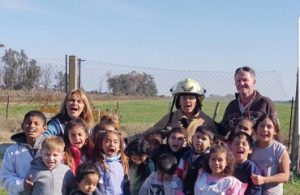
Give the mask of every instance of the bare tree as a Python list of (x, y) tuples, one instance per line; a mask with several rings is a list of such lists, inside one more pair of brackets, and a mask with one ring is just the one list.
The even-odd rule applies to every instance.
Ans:
[(47, 64), (41, 71), (41, 74), (40, 83), (43, 87), (46, 92), (51, 86), (52, 82), (52, 68), (51, 64)]

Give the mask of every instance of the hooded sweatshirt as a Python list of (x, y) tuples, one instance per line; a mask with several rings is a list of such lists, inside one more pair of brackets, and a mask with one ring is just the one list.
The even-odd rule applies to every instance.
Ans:
[(71, 190), (75, 188), (75, 182), (73, 173), (72, 173), (67, 165), (63, 164), (59, 164), (51, 170), (44, 164), (41, 157), (39, 157), (32, 161), (29, 173), (30, 174), (32, 175), (32, 180), (34, 183), (33, 189), (25, 191), (23, 194), (34, 195), (68, 195), (71, 191)]
[(139, 192), (139, 195), (147, 195), (158, 194), (173, 195), (182, 194), (182, 182), (176, 174), (171, 177), (173, 178), (169, 181), (165, 181), (163, 182), (158, 180), (158, 176), (156, 172), (152, 172), (148, 178), (146, 179), (141, 188)]
[(30, 162), (36, 157), (40, 156), (40, 151), (41, 143), (46, 138), (42, 135), (36, 139), (33, 147), (26, 143), (26, 137), (24, 133), (17, 133), (10, 138), (17, 143), (13, 144), (8, 147), (5, 152), (4, 155), (0, 172), (0, 187), (8, 191), (8, 195), (13, 195), (18, 194), (24, 190), (24, 180), (28, 175), (28, 171), (30, 167)]

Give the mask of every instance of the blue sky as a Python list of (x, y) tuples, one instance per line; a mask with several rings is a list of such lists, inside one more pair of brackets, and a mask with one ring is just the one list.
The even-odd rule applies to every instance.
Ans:
[(0, 40), (7, 48), (12, 48), (16, 50), (24, 49), (29, 58), (64, 58), (65, 54), (72, 54), (86, 59), (145, 67), (179, 69), (221, 71), (234, 71), (237, 66), (248, 65), (259, 71), (279, 70), (286, 71), (291, 70), (295, 72), (298, 64), (298, 18), (300, 14), (300, 0), (253, 0), (249, 1), (231, 0), (212, 0), (208, 1), (200, 0), (183, 1), (169, 0), (137, 0), (128, 1), (122, 0), (50, 0), (0, 0), (0, 19), (1, 23)]

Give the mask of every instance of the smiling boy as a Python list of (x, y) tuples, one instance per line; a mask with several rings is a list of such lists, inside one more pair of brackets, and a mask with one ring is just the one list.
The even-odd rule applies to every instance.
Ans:
[(254, 185), (251, 179), (251, 175), (253, 174), (257, 175), (261, 175), (261, 173), (255, 163), (250, 160), (248, 160), (249, 155), (252, 153), (252, 145), (253, 141), (250, 135), (246, 134), (248, 133), (246, 132), (241, 131), (235, 134), (234, 134), (231, 146), (232, 151), (235, 158), (236, 164), (233, 175), (237, 178), (241, 181), (241, 182), (249, 184), (246, 190), (245, 195), (260, 195), (262, 194), (261, 187), (260, 185)]
[(67, 165), (62, 164), (64, 153), (64, 149), (65, 145), (63, 140), (59, 137), (55, 136), (48, 136), (43, 142), (41, 148), (41, 157), (35, 159), (31, 162), (31, 166), (29, 171), (29, 175), (31, 175), (30, 180), (34, 183), (33, 187), (24, 192), (24, 194), (37, 195), (49, 195), (47, 194), (56, 195), (68, 195), (75, 186), (75, 182), (73, 173), (72, 173)]
[(18, 194), (25, 189), (30, 188), (33, 184), (30, 180), (26, 179), (27, 173), (30, 167), (30, 163), (32, 160), (40, 155), (40, 147), (42, 142), (45, 138), (42, 134), (46, 129), (46, 118), (40, 111), (32, 110), (25, 114), (21, 127), (23, 132), (13, 135), (11, 139), (17, 143), (13, 144), (6, 149), (3, 160), (2, 165), (0, 172), (0, 186), (7, 191), (9, 195)]

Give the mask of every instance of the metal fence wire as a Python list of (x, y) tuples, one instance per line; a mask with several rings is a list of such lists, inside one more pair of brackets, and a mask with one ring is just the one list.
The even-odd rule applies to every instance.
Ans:
[[(223, 71), (213, 70), (215, 71), (197, 70), (173, 69), (175, 70), (160, 68), (156, 68), (109, 63), (85, 59), (85, 60), (81, 62), (80, 77), (81, 88), (88, 92), (93, 91), (93, 92), (110, 93), (110, 90), (107, 83), (108, 75), (113, 76), (123, 74), (127, 74), (133, 71), (143, 74), (144, 73), (152, 75), (158, 91), (157, 95), (171, 95), (170, 89), (175, 83), (188, 77), (195, 79), (207, 90), (206, 97), (224, 96), (233, 95), (236, 90), (235, 88), (233, 75), (235, 70)], [(256, 70), (256, 87), (260, 93), (271, 98), (273, 101), (285, 101), (290, 100), (295, 96), (296, 90), (296, 80), (297, 66), (293, 68), (288, 68), (283, 70), (279, 70), (274, 67), (274, 70), (264, 71)], [(53, 86), (55, 82), (55, 74), (60, 71), (65, 72), (65, 59), (41, 59), (36, 59), (41, 67), (50, 66), (53, 75), (52, 80)]]

